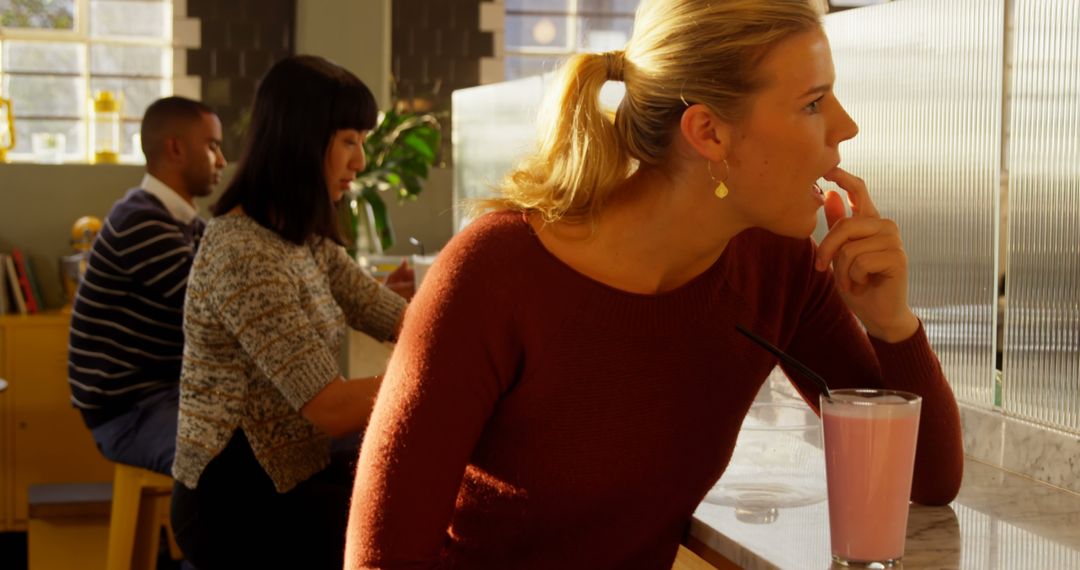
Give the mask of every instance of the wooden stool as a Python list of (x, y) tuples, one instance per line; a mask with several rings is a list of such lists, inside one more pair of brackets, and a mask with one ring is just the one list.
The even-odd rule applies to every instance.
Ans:
[(116, 464), (114, 475), (106, 570), (151, 570), (155, 569), (160, 541), (161, 528), (165, 526), (169, 541), (170, 553), (175, 560), (181, 556), (173, 538), (169, 521), (169, 509), (173, 483), (170, 477), (129, 465)]

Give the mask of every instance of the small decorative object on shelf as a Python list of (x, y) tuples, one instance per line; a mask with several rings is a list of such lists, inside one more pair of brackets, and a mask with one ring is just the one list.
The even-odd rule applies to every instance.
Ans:
[(71, 229), (71, 245), (76, 253), (60, 257), (60, 264), (61, 277), (67, 304), (72, 304), (78, 286), (86, 270), (89, 253), (94, 240), (100, 231), (103, 223), (99, 218), (92, 216), (83, 216), (76, 220)]
[(7, 162), (7, 152), (15, 147), (16, 139), (16, 134), (11, 100), (0, 97), (0, 162)]
[(120, 128), (122, 103), (120, 99), (110, 91), (102, 90), (97, 92), (90, 105), (89, 135), (90, 161), (95, 164), (118, 164), (121, 150)]

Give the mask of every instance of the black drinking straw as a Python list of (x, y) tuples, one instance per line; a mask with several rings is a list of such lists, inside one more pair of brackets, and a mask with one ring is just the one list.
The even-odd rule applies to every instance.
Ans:
[(816, 373), (800, 362), (759, 336), (740, 325), (736, 323), (735, 327), (739, 332), (754, 342), (780, 359), (784, 363), (798, 371), (804, 376), (814, 382), (822, 392), (826, 398), (831, 399), (831, 395), (828, 387), (824, 379)]

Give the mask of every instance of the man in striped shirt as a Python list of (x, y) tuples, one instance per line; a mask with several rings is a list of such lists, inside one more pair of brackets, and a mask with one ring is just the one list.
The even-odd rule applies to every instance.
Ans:
[(210, 195), (226, 163), (221, 151), (221, 122), (209, 106), (177, 96), (161, 99), (148, 106), (141, 127), (142, 147), (148, 168), (140, 186), (131, 190), (112, 207), (91, 250), (86, 274), (79, 286), (73, 308), (69, 345), (69, 380), (73, 403), (81, 412), (101, 452), (110, 460), (170, 474), (175, 449), (179, 379), (184, 341), (182, 319), (188, 275), (204, 225), (194, 206), (194, 198)]

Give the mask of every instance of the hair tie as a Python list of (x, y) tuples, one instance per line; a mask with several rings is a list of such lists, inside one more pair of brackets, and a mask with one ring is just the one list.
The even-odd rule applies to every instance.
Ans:
[(625, 62), (625, 53), (621, 50), (605, 52), (601, 54), (605, 61), (607, 78), (610, 81), (623, 81), (624, 68)]

